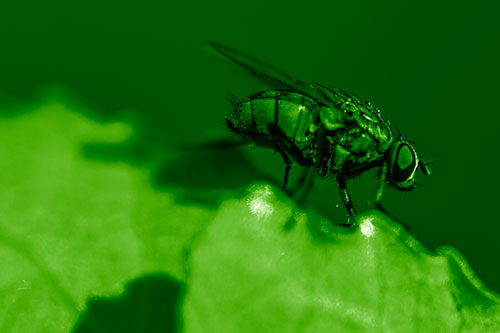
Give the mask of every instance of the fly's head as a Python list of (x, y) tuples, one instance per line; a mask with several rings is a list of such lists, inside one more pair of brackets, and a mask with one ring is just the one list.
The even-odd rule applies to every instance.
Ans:
[(414, 190), (417, 184), (416, 181), (416, 174), (417, 168), (420, 168), (424, 175), (429, 175), (431, 172), (427, 165), (423, 161), (419, 160), (417, 152), (410, 143), (401, 138), (392, 144), (387, 154), (388, 172), (388, 179), (390, 184), (400, 191), (410, 191)]

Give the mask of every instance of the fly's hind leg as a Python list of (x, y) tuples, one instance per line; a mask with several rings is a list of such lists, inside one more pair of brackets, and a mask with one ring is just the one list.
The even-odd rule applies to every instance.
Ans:
[(290, 192), (294, 194), (299, 193), (298, 197), (296, 198), (296, 202), (300, 204), (300, 203), (304, 203), (307, 197), (313, 186), (314, 172), (313, 167), (308, 167), (303, 169), (300, 175), (296, 185)]
[(285, 170), (284, 178), (282, 188), (282, 192), (286, 193), (288, 183), (289, 173), (293, 164), (290, 158), (286, 153), (287, 149), (285, 141), (285, 136), (283, 132), (276, 126), (271, 123), (268, 127), (273, 144), (275, 148), (281, 155), (286, 165)]
[(299, 164), (307, 165), (307, 161), (303, 157), (301, 152), (295, 146), (291, 141), (276, 124), (269, 124), (268, 128), (273, 144), (275, 148), (281, 155), (286, 165), (283, 186), (282, 188), (284, 192), (286, 192), (288, 180), (289, 173), (292, 165), (293, 165), (291, 158), (295, 159)]
[(287, 187), (288, 183), (289, 173), (293, 164), (291, 160), (286, 153), (281, 150), (279, 150), (279, 152), (281, 155), (286, 165), (285, 168), (284, 181), (283, 179), (282, 191), (285, 193), (287, 193)]
[(346, 181), (346, 177), (342, 174), (338, 174), (337, 176), (337, 180), (340, 192), (340, 195), (345, 206), (348, 212), (350, 222), (353, 221), (356, 215), (356, 211), (353, 205), (352, 204), (351, 198), (347, 188)]

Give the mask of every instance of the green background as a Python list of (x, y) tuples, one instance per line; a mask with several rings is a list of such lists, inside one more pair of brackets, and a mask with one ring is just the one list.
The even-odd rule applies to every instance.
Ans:
[[(120, 1), (38, 2), (5, 1), (0, 2), (0, 90), (3, 106), (15, 106), (39, 97), (47, 86), (57, 84), (60, 90), (70, 89), (75, 100), (84, 100), (95, 113), (88, 112), (97, 119), (129, 119), (141, 125), (141, 138), (158, 149), (177, 143), (203, 141), (206, 136), (226, 133), (222, 116), (231, 110), (223, 92), (229, 90), (241, 97), (265, 87), (208, 50), (205, 40), (218, 41), (246, 51), (280, 68), (298, 78), (344, 88), (372, 101), (397, 128), (413, 142), (426, 160), (434, 160), (433, 175), (419, 181), (425, 185), (412, 194), (387, 190), (383, 204), (389, 212), (411, 226), (412, 233), (427, 246), (451, 245), (461, 252), (484, 283), (495, 291), (500, 291), (500, 272), (496, 263), (500, 252), (497, 193), (500, 183), (498, 169), (500, 112), (497, 99), (499, 89), (498, 8), (492, 2), (438, 1), (401, 2), (391, 1), (267, 2), (124, 2)], [(279, 156), (260, 149), (226, 152), (185, 153), (174, 165), (167, 165), (152, 181), (160, 188), (179, 186), (198, 188), (222, 187), (239, 188), (259, 179), (270, 178), (279, 184), (283, 170)], [(307, 204), (334, 220), (343, 220), (344, 213), (335, 183), (331, 179), (319, 181)], [(375, 179), (372, 171), (357, 181), (353, 188), (354, 203), (362, 210), (367, 209), (375, 191)], [(140, 153), (111, 149), (93, 158), (140, 160), (145, 158)], [(182, 197), (183, 203), (207, 205), (206, 197)], [(223, 165), (220, 169), (209, 166), (218, 162)]]

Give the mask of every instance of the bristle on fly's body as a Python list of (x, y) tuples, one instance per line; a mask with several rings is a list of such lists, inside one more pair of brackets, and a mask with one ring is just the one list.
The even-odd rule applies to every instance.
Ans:
[(241, 104), (241, 102), (235, 94), (231, 92), (227, 91), (225, 93), (227, 97), (235, 109), (239, 107)]

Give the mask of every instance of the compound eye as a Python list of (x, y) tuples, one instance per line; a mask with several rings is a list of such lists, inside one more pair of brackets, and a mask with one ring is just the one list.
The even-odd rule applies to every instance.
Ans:
[(399, 145), (395, 160), (393, 167), (393, 178), (398, 182), (403, 182), (409, 179), (412, 175), (416, 168), (417, 164), (417, 159), (415, 155), (414, 151), (407, 143), (403, 143)]

